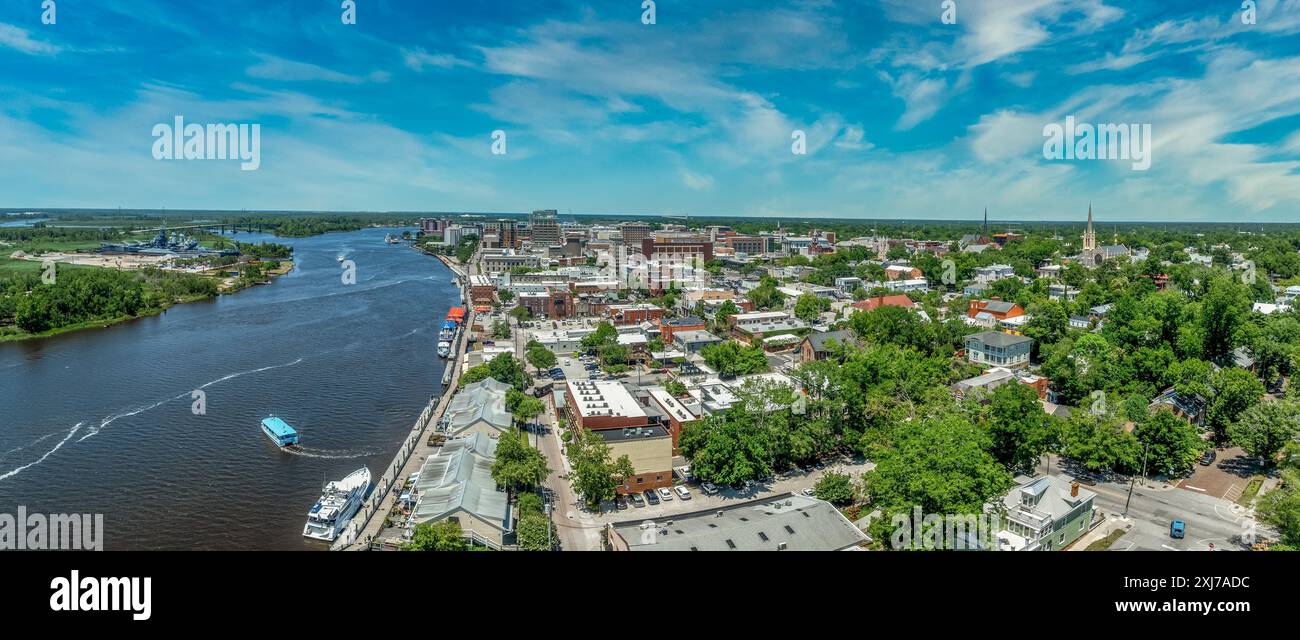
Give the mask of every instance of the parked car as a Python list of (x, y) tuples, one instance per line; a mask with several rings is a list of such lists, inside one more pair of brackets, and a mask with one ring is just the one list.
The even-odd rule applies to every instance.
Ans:
[(1215, 461), (1217, 457), (1217, 452), (1213, 449), (1211, 449), (1207, 452), (1200, 458), (1199, 463), (1203, 466), (1209, 466)]
[(635, 507), (646, 507), (646, 502), (640, 493), (633, 493), (628, 495)]
[(809, 497), (815, 497), (815, 490), (812, 488), (807, 488), (802, 490), (802, 494)]
[(652, 490), (648, 489), (642, 492), (643, 493), (647, 502), (651, 505), (656, 505), (660, 503), (660, 500), (656, 493)]
[(715, 485), (710, 482), (705, 482), (700, 486), (705, 494), (712, 495), (718, 493), (718, 489)]
[(692, 498), (691, 494), (687, 488), (683, 486), (676, 486), (674, 490), (681, 500), (689, 500)]
[(1184, 538), (1185, 534), (1185, 523), (1181, 520), (1172, 520), (1170, 528), (1170, 534), (1171, 538), (1180, 539)]
[(660, 498), (664, 501), (671, 501), (673, 498), (673, 492), (669, 489), (665, 487), (658, 488), (658, 494)]
[(616, 510), (626, 510), (628, 507), (628, 500), (622, 496), (618, 496), (615, 500), (615, 504)]

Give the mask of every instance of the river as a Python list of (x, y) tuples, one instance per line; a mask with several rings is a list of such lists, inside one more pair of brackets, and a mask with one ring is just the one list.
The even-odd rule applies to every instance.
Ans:
[[(270, 283), (204, 302), (177, 305), (160, 316), (38, 340), (0, 344), (0, 513), (15, 513), (20, 504), (30, 513), (103, 513), (105, 549), (326, 549), (325, 545), (301, 537), (303, 523), (325, 480), (338, 479), (365, 464), (379, 477), (431, 396), (439, 394), (444, 362), (436, 356), (437, 331), (449, 308), (460, 300), (450, 271), (437, 260), (402, 245), (385, 245), (384, 234), (402, 230), (379, 228), (296, 239), (240, 234), (239, 241), (267, 240), (293, 245), (296, 269)], [(299, 430), (305, 450), (299, 454), (281, 453), (260, 430), (260, 420), (274, 413)], [(356, 264), (356, 284), (343, 284), (341, 254)], [(205, 395), (206, 412), (195, 413), (194, 391)]]

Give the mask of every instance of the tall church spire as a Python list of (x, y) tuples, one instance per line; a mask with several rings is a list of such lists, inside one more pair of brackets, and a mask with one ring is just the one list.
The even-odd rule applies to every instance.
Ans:
[(984, 210), (983, 222), (982, 231), (980, 239), (980, 243), (986, 243), (989, 241), (989, 237), (987, 231), (988, 218), (987, 214), (988, 212), (987, 207)]
[(1088, 218), (1086, 228), (1082, 238), (1083, 242), (1083, 251), (1086, 253), (1096, 249), (1096, 238), (1093, 223), (1093, 216), (1090, 202), (1088, 210)]

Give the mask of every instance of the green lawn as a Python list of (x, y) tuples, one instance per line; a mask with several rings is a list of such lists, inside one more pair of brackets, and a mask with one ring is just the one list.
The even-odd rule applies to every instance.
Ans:
[(1107, 550), (1120, 538), (1129, 530), (1125, 528), (1120, 528), (1112, 532), (1105, 537), (1093, 542), (1086, 547), (1085, 551), (1103, 551)]
[(1237, 501), (1238, 505), (1249, 506), (1250, 503), (1258, 493), (1262, 485), (1264, 478), (1261, 474), (1252, 477), (1242, 494)]

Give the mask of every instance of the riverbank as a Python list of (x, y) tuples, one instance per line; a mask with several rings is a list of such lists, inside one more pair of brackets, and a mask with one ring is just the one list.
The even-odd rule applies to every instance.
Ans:
[[(62, 326), (36, 333), (26, 332), (14, 325), (0, 325), (0, 343), (42, 339), (95, 328), (105, 328), (138, 319), (157, 316), (178, 305), (211, 300), (223, 295), (228, 295), (259, 284), (272, 284), (276, 277), (289, 273), (294, 267), (293, 261), (280, 261), (280, 267), (266, 271), (267, 280), (260, 282), (251, 282), (235, 277), (227, 277), (223, 279), (212, 273), (197, 273), (192, 275), (218, 280), (218, 288), (216, 293), (185, 296), (181, 296), (159, 305), (143, 309), (137, 314), (94, 319)], [(113, 268), (78, 265), (84, 268)]]

